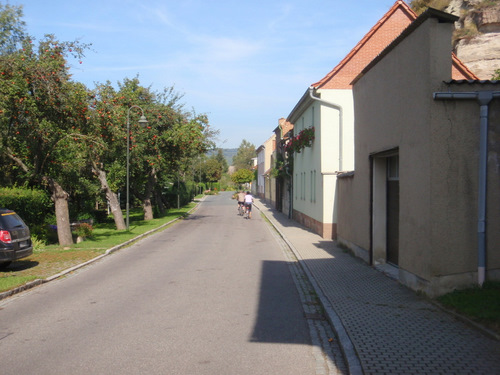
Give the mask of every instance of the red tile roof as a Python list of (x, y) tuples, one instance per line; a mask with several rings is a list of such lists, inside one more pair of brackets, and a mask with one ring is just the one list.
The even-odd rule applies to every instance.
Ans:
[(352, 87), (351, 82), (361, 71), (367, 65), (409, 25), (417, 18), (416, 14), (403, 0), (397, 0), (387, 13), (381, 18), (361, 40), (339, 64), (321, 80), (311, 85), (313, 88), (336, 89), (348, 89)]
[(452, 79), (457, 80), (479, 80), (479, 78), (463, 63), (461, 61), (455, 54), (456, 53), (452, 53)]
[[(370, 30), (339, 64), (322, 79), (310, 86), (319, 89), (348, 89), (352, 88), (352, 82), (365, 67), (374, 59), (394, 40), (417, 18), (417, 14), (402, 0), (397, 0), (389, 10)], [(452, 79), (478, 79), (458, 58), (455, 54), (452, 54), (453, 61), (452, 68)]]

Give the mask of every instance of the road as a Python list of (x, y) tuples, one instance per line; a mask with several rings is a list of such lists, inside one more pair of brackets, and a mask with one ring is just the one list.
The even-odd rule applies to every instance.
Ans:
[(345, 373), (337, 349), (328, 346), (329, 326), (310, 310), (316, 303), (283, 245), (266, 221), (256, 212), (250, 221), (237, 216), (236, 205), (227, 192), (217, 196), (209, 196), (194, 213), (184, 220), (65, 277), (38, 287), (0, 302), (0, 375), (113, 374), (274, 374), (322, 374)]

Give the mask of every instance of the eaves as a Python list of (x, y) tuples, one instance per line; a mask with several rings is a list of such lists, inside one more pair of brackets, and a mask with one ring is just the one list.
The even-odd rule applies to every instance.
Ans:
[(313, 100), (314, 99), (310, 98), (309, 91), (309, 87), (292, 110), (288, 116), (286, 120), (293, 124), (300, 118), (307, 108), (312, 104)]

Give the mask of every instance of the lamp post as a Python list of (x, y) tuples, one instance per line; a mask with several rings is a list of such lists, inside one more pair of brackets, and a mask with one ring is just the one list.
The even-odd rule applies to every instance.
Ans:
[(127, 115), (127, 151), (126, 156), (127, 154), (126, 175), (126, 226), (127, 232), (129, 229), (129, 180), (130, 158), (130, 110), (133, 108), (137, 108), (141, 110), (141, 116), (138, 122), (141, 125), (145, 126), (148, 122), (141, 107), (136, 105), (132, 105), (128, 110)]

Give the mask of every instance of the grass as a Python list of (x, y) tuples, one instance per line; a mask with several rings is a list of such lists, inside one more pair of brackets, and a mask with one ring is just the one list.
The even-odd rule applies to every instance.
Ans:
[(482, 288), (478, 287), (473, 287), (462, 290), (458, 290), (440, 297), (436, 300), (446, 307), (482, 325), (500, 335), (500, 282), (485, 282)]
[(157, 228), (177, 218), (186, 216), (190, 210), (196, 206), (195, 201), (179, 209), (171, 209), (165, 216), (148, 221), (142, 220), (143, 215), (141, 210), (131, 210), (130, 215), (130, 227), (128, 231), (116, 231), (114, 224), (95, 224), (91, 237), (84, 241), (67, 247), (62, 247), (58, 245), (49, 245), (37, 250), (29, 257), (13, 262), (10, 266), (0, 270), (0, 292), (5, 292), (37, 279), (45, 279), (72, 267), (85, 262), (105, 253), (109, 249), (123, 243), (149, 231)]
[[(0, 271), (0, 292), (4, 292), (23, 285), (34, 280), (47, 278), (79, 264), (83, 263), (105, 253), (109, 249), (169, 222), (173, 219), (187, 215), (188, 211), (195, 207), (196, 203), (192, 203), (178, 210), (172, 209), (163, 217), (147, 221), (141, 220), (143, 212), (132, 210), (130, 216), (130, 231), (116, 231), (113, 224), (99, 224), (95, 226), (91, 237), (84, 241), (66, 248), (56, 245), (51, 245), (35, 251), (32, 256), (12, 263), (9, 267)], [(450, 293), (437, 299), (443, 306), (469, 318), (495, 332), (500, 336), (500, 282), (486, 282), (482, 288), (475, 287)]]

